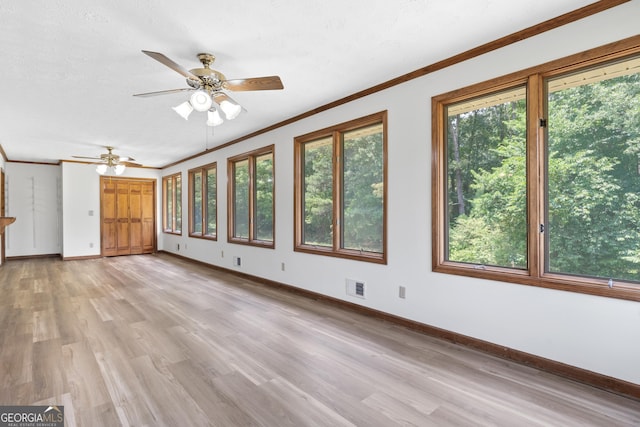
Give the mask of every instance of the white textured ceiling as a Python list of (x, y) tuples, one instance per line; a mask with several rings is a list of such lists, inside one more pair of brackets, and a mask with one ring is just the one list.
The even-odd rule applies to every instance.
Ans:
[[(75, 155), (94, 156), (104, 152), (104, 145), (115, 146), (115, 153), (134, 157), (147, 166), (160, 167), (260, 129), (499, 38), (594, 2), (590, 0), (395, 0), (260, 0), (246, 1), (182, 0), (0, 0), (0, 144), (11, 161), (57, 162)], [(215, 128), (213, 136), (205, 124), (205, 114), (194, 112), (187, 122), (170, 109), (188, 98), (182, 93), (146, 98), (132, 97), (136, 93), (186, 87), (184, 77), (141, 53), (141, 49), (161, 52), (187, 69), (200, 67), (195, 54), (208, 51), (217, 57), (213, 67), (225, 74), (228, 79), (280, 75), (286, 89), (279, 91), (241, 92), (229, 93), (248, 110), (235, 119)]]

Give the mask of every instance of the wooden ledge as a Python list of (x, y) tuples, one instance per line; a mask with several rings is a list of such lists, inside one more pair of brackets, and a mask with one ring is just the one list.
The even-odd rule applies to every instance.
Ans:
[(15, 222), (16, 218), (17, 217), (0, 217), (0, 234), (3, 234), (6, 226), (7, 226)]

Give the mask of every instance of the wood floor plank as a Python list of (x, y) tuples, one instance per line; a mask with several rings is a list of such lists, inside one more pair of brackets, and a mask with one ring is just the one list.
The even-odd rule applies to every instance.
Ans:
[(69, 390), (63, 365), (62, 346), (59, 338), (43, 341), (38, 341), (33, 343), (33, 360), (32, 364), (33, 374), (33, 389), (34, 393), (33, 400), (40, 400), (57, 395), (61, 395)]
[(92, 408), (112, 402), (105, 385), (104, 380), (100, 373), (99, 366), (95, 357), (95, 354), (86, 340), (62, 346), (63, 365), (66, 378), (73, 399), (77, 406), (81, 408)]
[(67, 427), (102, 426), (340, 426), (392, 427), (397, 426), (640, 426), (640, 401), (616, 395), (438, 339), (386, 322), (171, 256), (158, 254), (83, 260), (63, 261), (53, 258), (9, 261), (0, 268), (0, 365), (0, 405), (64, 405)]

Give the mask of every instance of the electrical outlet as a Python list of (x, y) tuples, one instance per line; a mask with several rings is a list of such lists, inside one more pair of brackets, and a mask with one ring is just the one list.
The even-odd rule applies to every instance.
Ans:
[(236, 256), (234, 257), (233, 258), (233, 265), (236, 266), (240, 267), (241, 265), (241, 258)]
[(90, 243), (89, 244), (89, 248), (93, 248), (94, 244), (92, 242)]
[(221, 258), (224, 258), (224, 252), (225, 251), (221, 250)]
[(285, 271), (285, 264), (283, 261), (281, 264), (281, 271)]
[(406, 298), (406, 288), (403, 286), (399, 286), (399, 298), (404, 299)]
[(180, 251), (180, 246), (179, 242), (176, 246), (176, 250), (179, 251)]

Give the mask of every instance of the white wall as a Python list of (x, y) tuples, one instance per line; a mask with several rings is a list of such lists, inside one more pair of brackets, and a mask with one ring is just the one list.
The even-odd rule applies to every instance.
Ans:
[[(431, 269), (430, 151), (431, 137), (431, 98), (438, 94), (497, 77), (637, 34), (640, 2), (634, 1), (580, 21), (341, 106), (241, 143), (164, 170), (163, 176), (181, 171), (183, 175), (183, 236), (161, 234), (165, 249), (191, 258), (317, 292), (406, 318), (635, 383), (640, 385), (640, 303), (541, 288), (434, 273)], [(388, 111), (388, 266), (293, 252), (293, 137), (383, 110)], [(226, 238), (226, 158), (275, 143), (276, 187), (276, 249), (266, 249), (227, 243)], [(187, 169), (213, 161), (218, 162), (218, 242), (187, 238)], [(366, 281), (367, 296), (365, 300), (347, 296), (345, 290), (346, 277)], [(232, 267), (232, 256), (242, 256), (242, 267)], [(398, 297), (398, 285), (406, 286), (406, 300)]]
[[(100, 175), (95, 172), (95, 165), (70, 162), (62, 162), (62, 190), (64, 195), (62, 204), (63, 218), (63, 248), (62, 257), (68, 258), (100, 255)], [(156, 211), (160, 212), (161, 195), (160, 186), (161, 180), (160, 171), (154, 169), (136, 168), (127, 168), (121, 177), (134, 178), (149, 178), (156, 179)], [(160, 230), (159, 223), (156, 231)]]
[(60, 254), (62, 245), (61, 236), (62, 219), (61, 208), (60, 167), (55, 165), (29, 164), (6, 162), (6, 186), (7, 196), (6, 215), (16, 217), (16, 221), (6, 229), (6, 257)]

